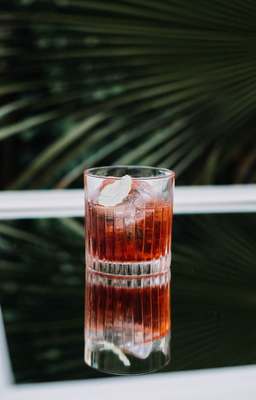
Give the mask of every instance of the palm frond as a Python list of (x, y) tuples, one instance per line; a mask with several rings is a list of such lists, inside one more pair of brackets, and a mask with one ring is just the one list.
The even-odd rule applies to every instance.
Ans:
[[(26, 2), (15, 0), (1, 2), (0, 69), (0, 139), (4, 149), (8, 147), (8, 154), (15, 154), (11, 171), (6, 173), (2, 180), (6, 186), (16, 189), (32, 187), (79, 186), (83, 166), (115, 163), (120, 160), (134, 161), (134, 148), (141, 148), (145, 122), (150, 121), (155, 128), (145, 133), (144, 142), (157, 140), (173, 124), (185, 124), (196, 111), (200, 118), (191, 125), (190, 135), (195, 141), (187, 139), (187, 130), (179, 131), (180, 141), (185, 144), (174, 150), (171, 141), (165, 140), (170, 152), (162, 153), (163, 145), (146, 152), (141, 161), (176, 169), (180, 183), (226, 183), (256, 180), (254, 175), (255, 158), (251, 155), (250, 148), (242, 144), (250, 137), (252, 141), (255, 109), (255, 24), (256, 8), (253, 2), (242, 2), (238, 0), (227, 6), (223, 0), (207, 3), (202, 0), (197, 0), (191, 3), (186, 0), (179, 1), (131, 0), (115, 2), (70, 0)], [(122, 135), (137, 124), (138, 140), (125, 140)], [(87, 121), (96, 122), (77, 136), (76, 131)], [(92, 159), (92, 141), (99, 153)], [(240, 152), (233, 156), (238, 141), (242, 143)], [(161, 118), (164, 112), (170, 114), (164, 125)], [(7, 164), (7, 156), (3, 150), (3, 165)], [(219, 162), (208, 161), (213, 160), (217, 153)], [(243, 173), (239, 172), (238, 164), (243, 166)], [(17, 143), (22, 151), (16, 152)], [(221, 140), (222, 151), (218, 151)], [(198, 149), (193, 148), (196, 141)]]

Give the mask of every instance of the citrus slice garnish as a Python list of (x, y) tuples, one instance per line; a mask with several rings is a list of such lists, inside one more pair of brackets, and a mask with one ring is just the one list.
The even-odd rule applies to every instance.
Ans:
[(114, 183), (110, 183), (104, 186), (100, 193), (98, 200), (98, 204), (105, 206), (115, 206), (123, 202), (123, 201), (128, 195), (131, 190), (132, 184), (132, 180), (131, 176), (127, 175), (124, 175), (121, 179), (115, 180), (115, 182)]

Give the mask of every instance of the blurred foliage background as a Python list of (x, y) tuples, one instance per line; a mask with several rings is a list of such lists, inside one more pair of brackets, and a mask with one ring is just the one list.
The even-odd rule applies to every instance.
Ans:
[(1, 188), (10, 189), (81, 187), (82, 183), (82, 170), (89, 166), (118, 163), (127, 164), (146, 164), (171, 168), (177, 172), (178, 184), (197, 184), (255, 182), (256, 174), (255, 130), (256, 90), (255, 72), (256, 68), (255, 35), (256, 6), (253, 1), (199, 0), (117, 0), (0, 0), (0, 125), (1, 159), (0, 180)]
[[(250, 0), (156, 0), (0, 0), (0, 189), (32, 189), (82, 187), (82, 173), (85, 167), (108, 164), (144, 164), (173, 168), (177, 174), (177, 185), (249, 183), (256, 181), (255, 126), (256, 118), (256, 3)], [(72, 219), (13, 221), (0, 223), (0, 301), (3, 308), (14, 373), (17, 382), (25, 382), (92, 377), (101, 375), (85, 367), (83, 360), (83, 230), (81, 221)], [(174, 370), (244, 364), (256, 362), (255, 339), (256, 324), (255, 319), (255, 216), (223, 215), (177, 217), (174, 226), (172, 363), (166, 370)]]

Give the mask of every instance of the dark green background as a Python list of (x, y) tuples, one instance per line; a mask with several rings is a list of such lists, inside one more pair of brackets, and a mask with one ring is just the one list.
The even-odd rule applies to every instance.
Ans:
[(0, 184), (2, 188), (23, 189), (31, 188), (82, 187), (82, 170), (88, 166), (118, 163), (155, 165), (176, 169), (178, 184), (218, 184), (255, 182), (255, 129), (256, 87), (255, 72), (256, 6), (254, 1), (198, 0), (117, 0), (1, 0), (0, 7), (0, 161)]
[[(0, 0), (0, 188), (17, 190), (82, 187), (82, 170), (89, 166), (119, 163), (161, 166), (174, 169), (177, 175), (177, 185), (252, 183), (256, 180), (255, 124), (256, 120), (256, 5), (254, 1), (200, 0)], [(20, 382), (81, 378), (98, 375), (83, 364), (83, 229), (80, 221), (69, 219), (0, 222), (0, 298), (3, 309), (15, 379)], [(174, 225), (172, 362), (169, 368), (174, 370), (254, 363), (256, 357), (255, 344), (255, 215), (230, 215), (176, 216)]]

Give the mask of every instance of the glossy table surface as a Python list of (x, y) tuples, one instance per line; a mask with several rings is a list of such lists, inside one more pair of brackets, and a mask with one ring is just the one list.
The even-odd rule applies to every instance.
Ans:
[[(83, 228), (81, 219), (42, 219), (40, 220), (8, 221), (0, 223), (1, 241), (0, 296), (12, 365), (13, 374), (17, 383), (40, 382), (108, 377), (90, 368), (83, 363), (83, 329), (84, 269)], [(169, 374), (175, 371), (245, 365), (256, 363), (256, 263), (255, 228), (256, 216), (252, 214), (212, 214), (210, 215), (197, 215), (175, 216), (174, 221), (171, 295), (172, 303), (171, 363), (163, 370)]]

